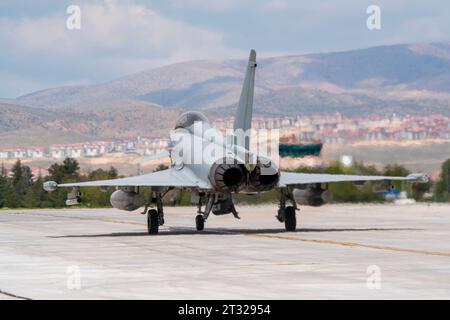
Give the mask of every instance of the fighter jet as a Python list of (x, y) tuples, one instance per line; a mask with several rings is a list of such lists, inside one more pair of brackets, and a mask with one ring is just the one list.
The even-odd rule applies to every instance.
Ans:
[[(104, 191), (112, 187), (116, 188), (110, 199), (112, 206), (120, 210), (133, 211), (145, 206), (143, 214), (147, 215), (148, 233), (154, 235), (165, 222), (162, 197), (169, 191), (175, 189), (191, 190), (191, 202), (198, 207), (195, 223), (197, 231), (202, 231), (211, 212), (216, 215), (232, 214), (239, 219), (232, 195), (236, 193), (257, 193), (277, 190), (279, 194), (279, 206), (275, 216), (279, 222), (284, 224), (286, 231), (295, 231), (297, 225), (296, 212), (299, 204), (318, 206), (327, 202), (332, 198), (328, 189), (328, 183), (351, 181), (359, 184), (369, 181), (378, 181), (387, 184), (395, 180), (411, 182), (425, 182), (429, 179), (423, 174), (414, 174), (404, 177), (297, 173), (280, 171), (275, 161), (263, 153), (251, 149), (251, 135), (245, 135), (251, 128), (253, 108), (256, 62), (256, 52), (251, 50), (233, 128), (235, 133), (230, 136), (226, 136), (211, 125), (202, 113), (194, 111), (186, 112), (180, 116), (169, 136), (169, 148), (160, 154), (142, 159), (145, 161), (168, 156), (172, 162), (170, 168), (153, 173), (118, 179), (73, 183), (58, 184), (52, 181), (44, 182), (44, 189), (50, 192), (59, 187), (72, 188), (68, 195), (66, 205), (75, 205), (80, 203), (82, 195), (80, 191), (81, 187), (99, 187)], [(147, 199), (142, 196), (141, 188), (148, 188)], [(245, 136), (239, 136), (236, 132), (243, 132)], [(214, 152), (204, 152), (208, 149), (214, 149)]]

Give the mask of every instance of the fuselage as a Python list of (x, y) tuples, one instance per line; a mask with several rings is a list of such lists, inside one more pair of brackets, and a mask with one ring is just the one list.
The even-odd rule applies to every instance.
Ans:
[(277, 185), (279, 177), (279, 169), (268, 157), (242, 147), (236, 143), (236, 139), (243, 139), (247, 137), (239, 137), (234, 133), (226, 136), (210, 124), (205, 116), (198, 112), (188, 112), (180, 116), (174, 129), (170, 134), (170, 154), (172, 165), (175, 169), (182, 170), (188, 168), (198, 177), (209, 184), (211, 189), (220, 192), (258, 192), (271, 190)]

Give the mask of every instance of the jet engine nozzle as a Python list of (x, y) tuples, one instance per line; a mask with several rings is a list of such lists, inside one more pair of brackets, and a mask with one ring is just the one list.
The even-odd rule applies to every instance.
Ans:
[(219, 191), (235, 191), (239, 189), (244, 182), (245, 174), (245, 168), (242, 164), (238, 163), (232, 159), (225, 158), (213, 164), (210, 170), (209, 175), (209, 179), (214, 188)]
[(259, 157), (255, 169), (250, 173), (249, 178), (249, 185), (257, 191), (268, 191), (274, 188), (278, 184), (280, 176), (279, 169), (270, 159)]

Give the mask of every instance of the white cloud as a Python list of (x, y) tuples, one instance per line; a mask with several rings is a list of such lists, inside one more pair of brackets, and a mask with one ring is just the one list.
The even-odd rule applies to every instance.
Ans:
[(168, 0), (171, 6), (182, 9), (186, 9), (186, 8), (190, 9), (194, 8), (198, 10), (206, 11), (214, 13), (228, 13), (232, 11), (245, 5), (245, 1), (239, 0)]
[[(12, 4), (0, 3), (0, 69), (3, 75), (0, 79), (0, 96), (11, 96), (10, 92), (22, 92), (19, 79), (23, 79), (24, 87), (40, 89), (42, 85), (72, 82), (96, 82), (108, 80), (142, 70), (171, 63), (195, 59), (245, 58), (251, 46), (258, 50), (258, 57), (291, 53), (345, 50), (385, 44), (449, 40), (450, 24), (447, 15), (450, 4), (441, 0), (429, 0), (425, 3), (403, 0), (379, 0), (375, 2), (382, 8), (382, 29), (378, 32), (369, 32), (366, 27), (366, 9), (372, 0), (318, 1), (293, 0), (76, 0), (82, 10), (82, 28), (79, 32), (66, 30), (67, 15), (63, 3), (73, 2), (69, 0), (44, 0), (37, 2), (18, 0)], [(19, 86), (16, 90), (5, 90), (14, 86)], [(8, 83), (8, 75), (14, 75)]]
[(103, 80), (157, 66), (170, 63), (195, 59), (228, 57), (237, 55), (241, 51), (229, 49), (225, 46), (222, 32), (203, 28), (165, 17), (157, 12), (131, 1), (116, 0), (81, 2), (82, 24), (81, 30), (67, 30), (66, 21), (68, 16), (65, 12), (41, 18), (30, 18), (12, 19), (0, 18), (0, 59), (35, 64), (29, 70), (31, 75), (33, 69), (47, 69), (49, 73), (74, 72), (83, 78), (91, 71), (93, 81)]

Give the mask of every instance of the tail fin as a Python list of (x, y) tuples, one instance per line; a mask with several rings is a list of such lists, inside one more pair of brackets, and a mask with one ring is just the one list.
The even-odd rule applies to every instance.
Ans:
[(250, 52), (249, 60), (241, 94), (237, 111), (234, 123), (234, 130), (241, 129), (245, 132), (246, 131), (251, 128), (251, 123), (253, 108), (254, 87), (255, 79), (256, 57), (256, 52), (252, 49)]

